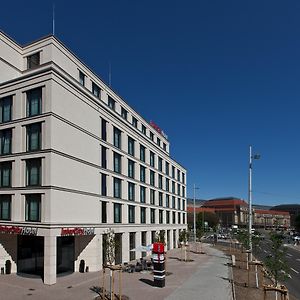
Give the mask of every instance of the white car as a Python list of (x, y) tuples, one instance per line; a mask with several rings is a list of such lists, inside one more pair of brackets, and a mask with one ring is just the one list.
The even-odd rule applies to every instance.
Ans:
[(295, 241), (300, 241), (300, 236), (294, 236), (293, 239)]

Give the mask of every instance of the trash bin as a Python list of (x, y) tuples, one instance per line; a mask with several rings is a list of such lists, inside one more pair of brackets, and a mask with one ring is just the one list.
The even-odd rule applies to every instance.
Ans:
[(85, 261), (83, 260), (81, 260), (79, 266), (79, 271), (80, 273), (84, 273), (85, 265)]
[(11, 274), (11, 261), (9, 260), (8, 259), (5, 263), (5, 274)]

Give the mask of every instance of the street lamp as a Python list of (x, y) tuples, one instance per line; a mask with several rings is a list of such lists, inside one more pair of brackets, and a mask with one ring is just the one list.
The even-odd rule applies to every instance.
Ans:
[(248, 227), (249, 233), (248, 231), (249, 237), (249, 244), (250, 260), (252, 260), (252, 217), (253, 217), (252, 214), (252, 161), (256, 159), (260, 159), (260, 156), (261, 155), (257, 154), (252, 155), (252, 147), (250, 144), (249, 149), (249, 173), (248, 192), (248, 201), (249, 209), (248, 207), (249, 213), (248, 211), (249, 217), (249, 229)]
[(195, 207), (196, 189), (198, 190), (199, 188), (195, 186), (195, 183), (193, 189), (194, 190), (193, 209), (193, 221), (194, 225), (193, 223), (194, 239), (195, 244), (196, 242), (196, 214)]

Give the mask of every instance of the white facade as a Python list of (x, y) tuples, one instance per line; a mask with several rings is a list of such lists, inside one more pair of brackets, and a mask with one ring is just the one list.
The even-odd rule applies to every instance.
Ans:
[[(143, 244), (151, 244), (151, 232), (164, 230), (168, 247), (173, 248), (177, 245), (179, 231), (186, 228), (186, 170), (169, 156), (169, 141), (148, 123), (60, 42), (53, 36), (43, 38), (26, 46), (21, 47), (0, 31), (0, 105), (1, 111), (0, 136), (1, 142), (0, 171), (0, 268), (4, 267), (8, 259), (12, 264), (12, 272), (33, 271), (41, 271), (46, 284), (55, 284), (58, 266), (64, 271), (64, 257), (71, 254), (66, 249), (72, 248), (74, 271), (79, 271), (80, 260), (84, 260), (90, 271), (100, 270), (103, 262), (102, 251), (102, 236), (108, 228), (112, 228), (122, 241), (120, 262), (130, 261), (130, 248), (142, 244), (142, 233), (147, 237)], [(27, 245), (32, 242), (37, 245), (34, 254), (26, 253)], [(28, 65), (32, 58), (40, 58), (36, 66)], [(145, 208), (147, 220), (141, 220), (141, 207)], [(121, 205), (121, 220), (118, 220), (117, 207), (116, 203)], [(141, 161), (141, 144), (145, 149), (145, 161)], [(141, 171), (145, 167), (145, 182), (141, 181)], [(30, 260), (42, 260), (32, 268)], [(134, 214), (129, 216), (129, 206), (133, 206)], [(145, 204), (140, 191), (145, 188)], [(135, 252), (135, 257), (140, 259), (141, 253)], [(84, 75), (84, 82), (80, 81), (80, 73)], [(151, 215), (154, 211), (155, 220), (151, 220)], [(111, 107), (114, 100), (115, 109)], [(100, 87), (100, 95), (96, 93)], [(62, 237), (69, 236), (65, 241)]]

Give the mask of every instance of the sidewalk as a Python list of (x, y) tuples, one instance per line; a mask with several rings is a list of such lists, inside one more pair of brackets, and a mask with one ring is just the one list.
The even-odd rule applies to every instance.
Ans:
[[(223, 253), (205, 244), (204, 247), (205, 254), (200, 254), (190, 253), (191, 262), (183, 262), (179, 260), (180, 256), (180, 249), (174, 249), (168, 252), (168, 256), (166, 264), (166, 271), (172, 274), (166, 276), (166, 287), (162, 288), (157, 288), (152, 286), (153, 280), (153, 275), (149, 273), (122, 273), (122, 294), (127, 296), (132, 300), (137, 300), (141, 299), (145, 300), (152, 299), (158, 300), (163, 299), (173, 300), (180, 299), (203, 299), (207, 300), (214, 299), (227, 300), (232, 299), (231, 290), (231, 285), (228, 279), (229, 273), (229, 269), (226, 264), (228, 260)], [(91, 272), (89, 273), (75, 273), (71, 275), (63, 277), (59, 277), (56, 284), (51, 286), (44, 285), (41, 279), (20, 277), (14, 274), (0, 276), (0, 300), (19, 300), (23, 299), (38, 300), (42, 299), (45, 300), (92, 300), (98, 295), (90, 288), (102, 286), (102, 272)], [(116, 276), (115, 290), (118, 291), (118, 276)], [(106, 276), (106, 288), (109, 287), (108, 280), (108, 276)]]

